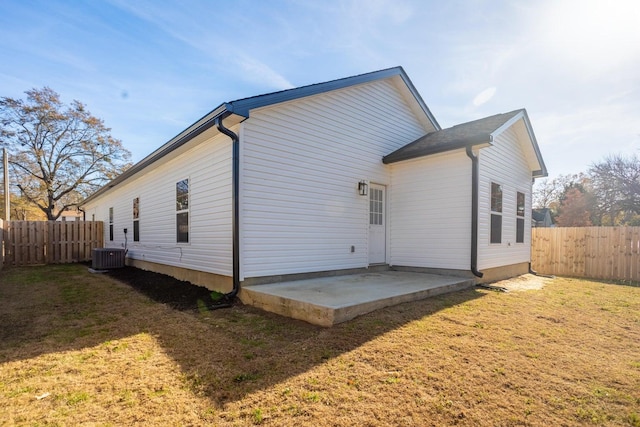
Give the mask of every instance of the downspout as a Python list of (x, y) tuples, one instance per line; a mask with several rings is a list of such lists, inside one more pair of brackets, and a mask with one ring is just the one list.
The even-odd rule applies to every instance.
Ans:
[(483, 272), (478, 271), (477, 267), (478, 251), (477, 253), (478, 243), (478, 222), (479, 180), (479, 172), (478, 157), (474, 155), (471, 146), (466, 146), (466, 155), (472, 160), (472, 199), (471, 222), (471, 228), (472, 232), (471, 241), (471, 258), (470, 263), (471, 271), (475, 276), (480, 278), (483, 277)]
[(215, 118), (215, 124), (218, 130), (232, 139), (232, 243), (233, 287), (231, 292), (224, 295), (226, 299), (231, 300), (237, 295), (240, 289), (240, 264), (239, 245), (240, 241), (239, 236), (239, 175), (240, 171), (239, 166), (239, 136), (227, 128), (223, 124), (223, 120), (232, 113), (226, 112)]

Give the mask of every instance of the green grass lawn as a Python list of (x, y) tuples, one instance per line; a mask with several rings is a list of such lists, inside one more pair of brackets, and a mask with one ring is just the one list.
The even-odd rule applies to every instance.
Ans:
[(321, 426), (426, 425), (533, 425), (546, 426), (577, 425), (640, 426), (640, 287), (557, 277), (541, 289), (503, 293), (473, 289), (380, 310), (329, 329), (325, 329), (242, 306), (213, 311), (177, 311), (156, 302), (105, 275), (91, 275), (82, 264), (0, 270), (0, 425), (234, 425)]

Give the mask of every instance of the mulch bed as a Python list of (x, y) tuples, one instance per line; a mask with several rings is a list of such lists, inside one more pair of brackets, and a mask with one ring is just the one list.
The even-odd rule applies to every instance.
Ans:
[(204, 287), (195, 285), (187, 281), (182, 281), (167, 275), (127, 266), (122, 268), (108, 270), (106, 274), (121, 282), (126, 283), (141, 293), (156, 301), (181, 311), (201, 310), (205, 307), (209, 309), (221, 308), (230, 306), (231, 302), (226, 299), (219, 294)]

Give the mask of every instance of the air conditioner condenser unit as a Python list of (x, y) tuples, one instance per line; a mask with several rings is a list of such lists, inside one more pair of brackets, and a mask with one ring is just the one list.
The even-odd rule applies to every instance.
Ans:
[(125, 266), (125, 249), (117, 248), (96, 248), (92, 250), (92, 269), (99, 270), (121, 268)]

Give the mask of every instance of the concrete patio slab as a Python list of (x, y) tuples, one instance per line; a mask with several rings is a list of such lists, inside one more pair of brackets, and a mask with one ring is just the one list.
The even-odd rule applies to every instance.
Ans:
[(243, 303), (285, 316), (306, 321), (321, 326), (331, 326), (384, 307), (425, 298), (470, 287), (476, 283), (473, 279), (422, 273), (393, 271), (385, 271), (330, 277), (326, 277), (268, 284), (245, 286), (241, 289), (240, 297)]

